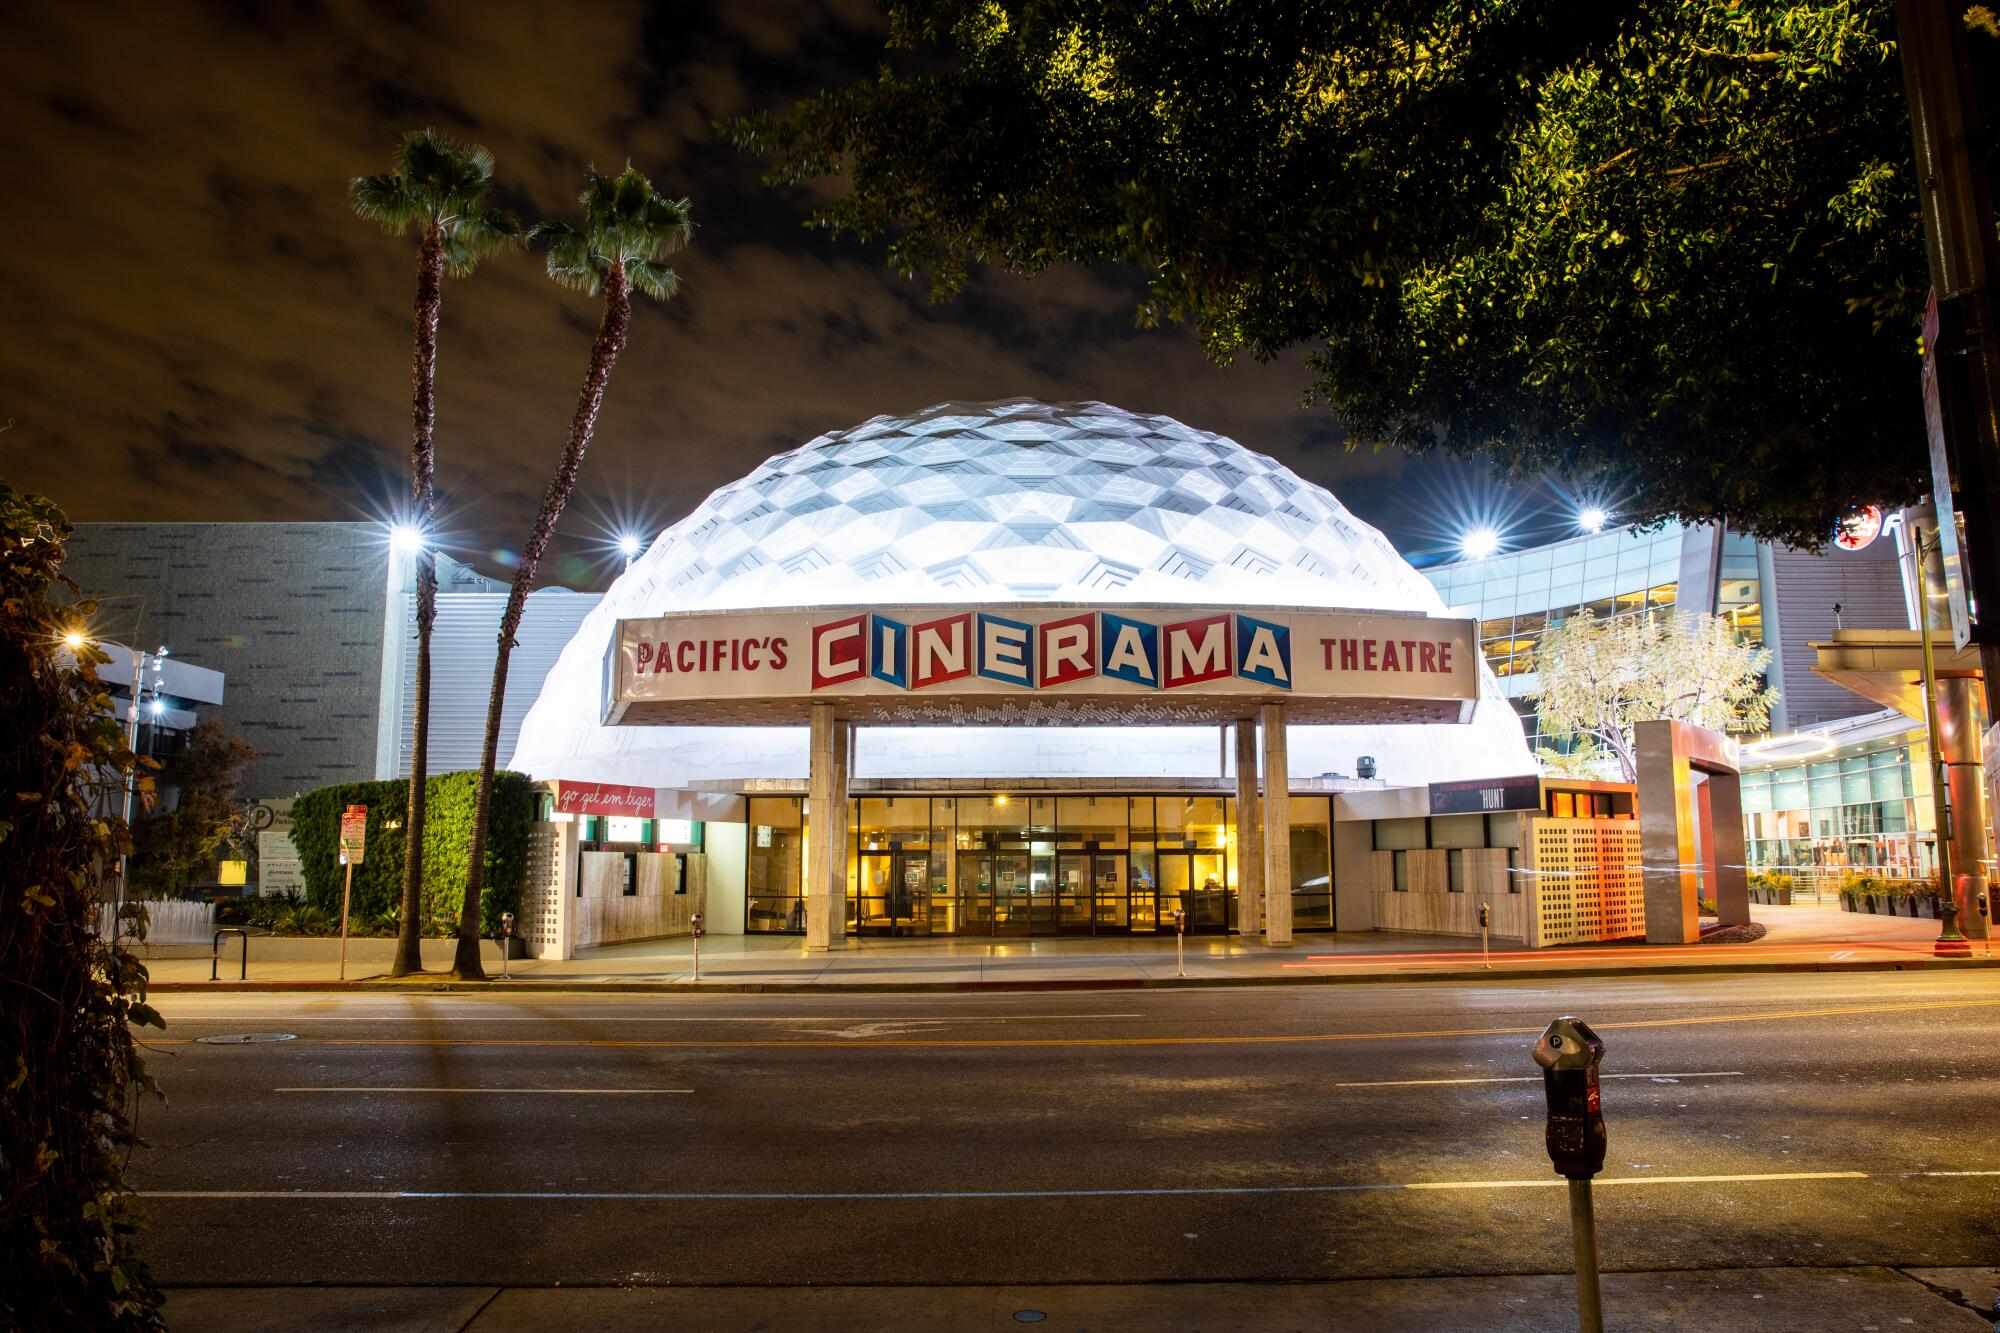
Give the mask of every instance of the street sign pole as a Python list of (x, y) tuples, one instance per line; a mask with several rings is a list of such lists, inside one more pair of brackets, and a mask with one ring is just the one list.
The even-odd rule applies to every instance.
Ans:
[(353, 868), (352, 862), (343, 858), (345, 869), (341, 923), (341, 935), (339, 969), (339, 979), (344, 981), (347, 949)]
[(339, 970), (339, 979), (344, 982), (348, 939), (353, 867), (364, 860), (365, 851), (367, 806), (349, 805), (344, 810), (340, 820), (339, 839), (340, 859), (345, 871), (341, 919)]

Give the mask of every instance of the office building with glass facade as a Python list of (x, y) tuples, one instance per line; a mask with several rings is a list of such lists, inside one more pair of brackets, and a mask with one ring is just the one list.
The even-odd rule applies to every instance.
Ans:
[(1813, 672), (1814, 646), (1844, 627), (1906, 629), (1911, 625), (1898, 528), (1859, 550), (1798, 551), (1718, 528), (1668, 525), (1651, 532), (1604, 532), (1426, 569), (1448, 608), (1479, 619), (1482, 649), (1504, 692), (1520, 711), (1532, 744), (1560, 748), (1560, 739), (1541, 737), (1531, 702), (1539, 687), (1532, 651), (1546, 628), (1586, 609), (1600, 618), (1680, 611), (1705, 611), (1728, 621), (1745, 641), (1771, 651), (1767, 680), (1778, 692), (1767, 737), (1745, 737), (1742, 780), (1748, 862), (1753, 869), (1790, 872), (1811, 879), (1861, 870), (1888, 875), (1921, 875), (1936, 869), (1926, 746), (1918, 720), (1879, 706)]

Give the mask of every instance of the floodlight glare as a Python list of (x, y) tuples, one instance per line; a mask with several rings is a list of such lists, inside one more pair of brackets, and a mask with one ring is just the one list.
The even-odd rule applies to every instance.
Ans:
[(1577, 515), (1578, 526), (1585, 532), (1595, 533), (1601, 531), (1608, 521), (1609, 516), (1605, 509), (1596, 505), (1589, 505), (1582, 508)]
[(63, 634), (62, 641), (65, 646), (72, 650), (79, 650), (90, 642), (89, 637), (81, 631), (71, 630)]
[(163, 714), (165, 710), (165, 705), (163, 700), (156, 698), (149, 702), (149, 710), (152, 715), (157, 717)]
[(1465, 534), (1461, 541), (1461, 550), (1466, 557), (1473, 559), (1481, 559), (1494, 555), (1500, 549), (1500, 535), (1491, 527), (1479, 527)]
[(627, 534), (621, 536), (618, 540), (618, 549), (628, 559), (634, 558), (640, 553), (641, 543), (638, 536)]
[(391, 525), (389, 532), (389, 539), (392, 550), (401, 555), (415, 555), (425, 547), (424, 533), (416, 526), (403, 523), (396, 523)]

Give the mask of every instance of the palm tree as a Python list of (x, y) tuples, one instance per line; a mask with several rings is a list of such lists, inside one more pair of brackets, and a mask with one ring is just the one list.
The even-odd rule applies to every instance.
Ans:
[(615, 179), (590, 170), (580, 201), (585, 214), (582, 229), (544, 222), (531, 230), (531, 238), (547, 244), (549, 276), (564, 286), (603, 296), (603, 311), (566, 445), (517, 566), (499, 633), (487, 718), (454, 971), (461, 978), (484, 977), (480, 956), (480, 902), (484, 878), (484, 855), (510, 655), (538, 566), (576, 483), (612, 371), (627, 339), (633, 289), (662, 301), (674, 295), (679, 279), (662, 260), (685, 245), (693, 231), (688, 200), (661, 197), (647, 178), (629, 166)]
[(491, 181), (493, 161), (485, 147), (463, 145), (427, 129), (406, 134), (396, 148), (391, 172), (353, 178), (348, 192), (355, 212), (397, 236), (414, 227), (420, 236), (415, 312), (411, 455), (412, 511), (409, 517), (420, 542), (416, 556), (418, 634), (412, 758), (405, 825), (406, 853), (398, 945), (390, 975), (399, 976), (421, 971), (421, 895), (431, 669), (430, 650), (436, 609), (437, 579), (430, 531), (435, 509), (433, 432), (435, 421), (434, 382), (443, 277), (469, 275), (482, 257), (522, 243), (524, 231), (514, 214), (484, 206), (484, 194)]

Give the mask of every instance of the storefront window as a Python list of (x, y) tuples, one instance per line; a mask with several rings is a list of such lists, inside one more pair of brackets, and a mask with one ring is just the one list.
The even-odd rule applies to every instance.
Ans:
[(1094, 844), (1103, 848), (1120, 848), (1127, 845), (1126, 817), (1127, 813), (1127, 798), (1111, 796), (1066, 796), (1058, 798), (1057, 821), (1061, 846), (1072, 847)]
[(804, 824), (800, 799), (789, 797), (751, 797), (748, 803), (749, 841), (746, 860), (746, 898), (745, 929), (747, 933), (799, 930), (804, 929), (802, 889), (805, 847)]
[[(1331, 799), (1323, 796), (1290, 797), (1291, 840), (1292, 910), (1294, 927), (1320, 929), (1333, 928), (1334, 920), (1330, 853), (1331, 843)], [(1256, 855), (1259, 849), (1249, 848), (1247, 854)]]

